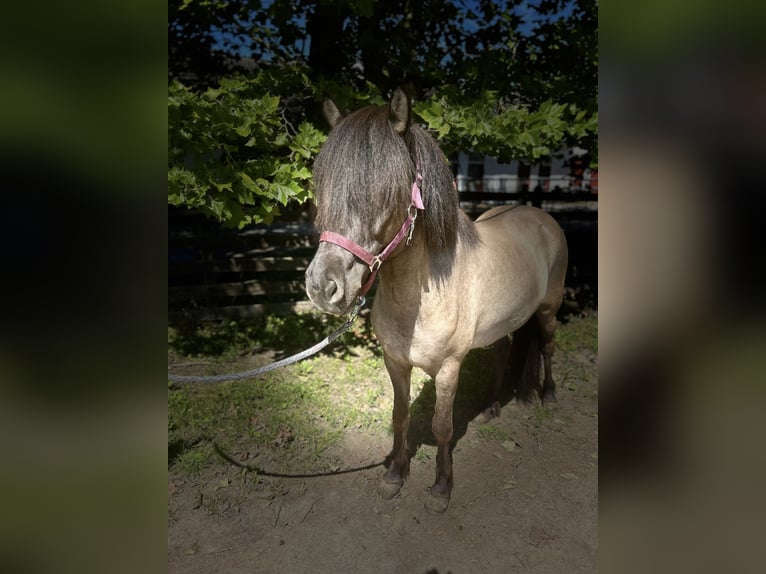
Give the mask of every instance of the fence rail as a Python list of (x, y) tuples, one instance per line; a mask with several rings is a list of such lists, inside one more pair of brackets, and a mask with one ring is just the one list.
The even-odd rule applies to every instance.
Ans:
[(460, 202), (475, 203), (487, 201), (497, 201), (505, 203), (524, 202), (538, 201), (541, 203), (561, 203), (576, 204), (581, 202), (598, 201), (598, 194), (587, 191), (554, 191), (546, 192), (534, 191), (501, 192), (483, 191), (465, 191), (459, 192)]
[[(169, 207), (168, 319), (170, 324), (250, 318), (262, 315), (301, 311), (313, 308), (304, 291), (304, 275), (318, 244), (318, 237), (310, 223), (304, 222), (255, 227), (244, 231), (223, 230), (203, 217)], [(597, 195), (567, 193), (564, 197), (545, 192), (542, 205), (558, 218), (570, 240), (570, 265), (577, 262), (577, 257), (572, 257), (572, 241), (584, 233), (588, 240), (589, 249), (594, 249), (596, 212), (593, 203)], [(465, 192), (461, 194), (461, 203), (468, 213), (479, 213), (492, 204), (526, 201), (532, 203), (532, 193), (490, 193)], [(577, 274), (595, 274), (595, 270), (584, 270), (588, 265), (570, 270)]]

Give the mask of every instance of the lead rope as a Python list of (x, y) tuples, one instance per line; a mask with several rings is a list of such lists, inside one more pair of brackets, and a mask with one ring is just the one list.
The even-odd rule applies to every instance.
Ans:
[(365, 298), (361, 296), (348, 318), (341, 326), (317, 344), (299, 353), (267, 365), (250, 370), (236, 373), (209, 376), (177, 375), (168, 373), (168, 380), (174, 382), (191, 382), (214, 383), (252, 378), (277, 369), (296, 363), (317, 353), (329, 345), (352, 326), (365, 302)]

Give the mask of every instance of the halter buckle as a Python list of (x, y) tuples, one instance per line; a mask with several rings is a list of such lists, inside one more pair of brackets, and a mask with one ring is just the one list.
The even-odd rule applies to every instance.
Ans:
[(416, 216), (415, 217), (411, 217), (411, 220), (407, 236), (405, 245), (408, 247), (410, 246), (412, 241), (414, 232)]
[(372, 273), (376, 273), (380, 268), (381, 267), (383, 262), (380, 257), (376, 255), (373, 260), (372, 264), (369, 265), (369, 268)]

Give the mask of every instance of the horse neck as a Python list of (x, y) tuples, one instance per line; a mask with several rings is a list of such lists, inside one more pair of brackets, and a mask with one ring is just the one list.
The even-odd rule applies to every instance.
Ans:
[(381, 284), (396, 285), (397, 291), (408, 290), (419, 291), (428, 277), (428, 271), (430, 267), (430, 258), (425, 241), (422, 235), (422, 230), (416, 229), (412, 242), (410, 246), (403, 245), (399, 251), (382, 266), (380, 273)]
[[(427, 244), (422, 227), (417, 224), (411, 246), (405, 246), (382, 266), (380, 274), (381, 283), (390, 286), (395, 285), (398, 293), (407, 292), (412, 292), (413, 296), (434, 282), (440, 283), (452, 275), (455, 270), (456, 255), (463, 242), (462, 231), (466, 231), (459, 227), (456, 243), (436, 253)], [(467, 221), (470, 226), (473, 222)]]

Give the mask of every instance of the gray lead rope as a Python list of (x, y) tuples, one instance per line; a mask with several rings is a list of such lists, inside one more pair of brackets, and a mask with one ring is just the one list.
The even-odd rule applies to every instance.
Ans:
[(177, 375), (168, 373), (168, 380), (174, 382), (191, 382), (214, 383), (252, 378), (277, 369), (293, 364), (317, 353), (326, 347), (351, 327), (365, 303), (365, 298), (361, 296), (346, 322), (320, 342), (306, 350), (270, 364), (247, 371), (235, 373), (209, 376)]

